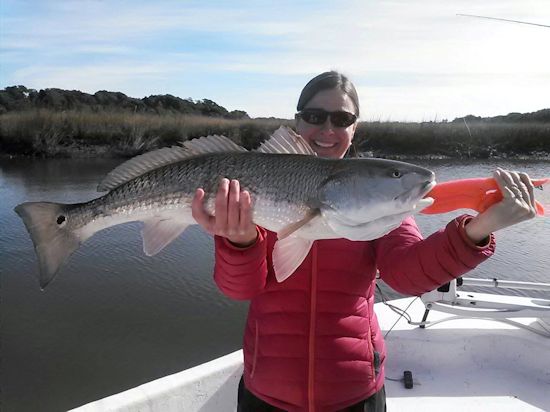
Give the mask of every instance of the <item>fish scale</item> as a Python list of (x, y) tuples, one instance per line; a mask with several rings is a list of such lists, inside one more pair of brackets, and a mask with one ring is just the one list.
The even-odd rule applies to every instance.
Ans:
[[(220, 179), (224, 177), (239, 180), (242, 190), (248, 190), (258, 202), (265, 200), (275, 203), (299, 205), (299, 209), (307, 210), (309, 202), (316, 201), (320, 185), (327, 179), (334, 167), (334, 161), (305, 156), (298, 163), (293, 155), (275, 155), (255, 153), (231, 154), (222, 153), (199, 156), (149, 172), (122, 185), (103, 196), (81, 206), (70, 213), (79, 223), (86, 219), (79, 218), (82, 213), (87, 218), (97, 219), (105, 215), (111, 215), (130, 210), (152, 208), (162, 209), (171, 201), (189, 204), (197, 188), (202, 187), (207, 194), (207, 201), (212, 205)], [(261, 219), (262, 209), (258, 208), (255, 212), (257, 218)], [(101, 213), (93, 212), (101, 209)]]

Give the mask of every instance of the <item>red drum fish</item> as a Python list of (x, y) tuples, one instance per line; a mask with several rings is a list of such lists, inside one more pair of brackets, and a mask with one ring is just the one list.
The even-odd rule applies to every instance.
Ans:
[(159, 149), (128, 160), (108, 174), (98, 187), (104, 195), (83, 203), (69, 204), (46, 202), (26, 202), (15, 208), (29, 232), (37, 254), (40, 268), (40, 284), (43, 289), (51, 282), (65, 260), (83, 243), (97, 232), (109, 227), (133, 221), (143, 221), (142, 237), (144, 254), (151, 256), (159, 252), (178, 237), (188, 225), (195, 224), (191, 211), (192, 200), (197, 188), (202, 187), (207, 194), (206, 209), (211, 214), (215, 213), (214, 201), (220, 178), (238, 179), (243, 189), (251, 193), (253, 201), (253, 219), (255, 223), (278, 234), (273, 254), (273, 265), (279, 282), (290, 276), (306, 257), (314, 241), (318, 239), (345, 238), (352, 240), (372, 240), (384, 235), (399, 226), (404, 219), (432, 203), (425, 195), (436, 184), (433, 171), (406, 163), (381, 159), (327, 159), (318, 157), (305, 141), (288, 128), (280, 128), (253, 153), (222, 136), (210, 136), (185, 142), (180, 146)]

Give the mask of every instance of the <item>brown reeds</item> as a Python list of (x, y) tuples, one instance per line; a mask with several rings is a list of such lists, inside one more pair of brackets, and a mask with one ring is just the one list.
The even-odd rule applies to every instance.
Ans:
[[(110, 111), (57, 111), (44, 109), (3, 113), (0, 117), (0, 151), (4, 153), (51, 157), (98, 156), (128, 157), (160, 147), (173, 145), (185, 140), (211, 134), (223, 134), (237, 143), (249, 148), (257, 147), (270, 133), (283, 124), (292, 126), (294, 121), (277, 119), (248, 119), (234, 120), (225, 118), (171, 114), (134, 113)], [(396, 157), (411, 157), (426, 156), (483, 158), (499, 156), (546, 156), (550, 151), (550, 122), (474, 122), (466, 124), (462, 121), (446, 122), (401, 123), (397, 122), (361, 122), (356, 130), (355, 145), (359, 151), (368, 151), (377, 156)]]
[(249, 148), (257, 145), (281, 124), (290, 124), (290, 121), (262, 120), (236, 120), (211, 117), (176, 114), (154, 114), (119, 112), (67, 111), (60, 112), (44, 109), (17, 112), (11, 112), (0, 115), (0, 150), (6, 153), (47, 156), (70, 156), (76, 153), (82, 154), (87, 152), (91, 155), (100, 152), (104, 155), (121, 156), (131, 156), (160, 147), (173, 145), (185, 140), (211, 134), (224, 134), (237, 143)]
[(546, 158), (550, 153), (550, 122), (474, 122), (466, 124), (461, 120), (452, 122), (428, 122), (418, 123), (378, 122), (360, 123), (356, 132), (356, 145), (360, 151), (369, 151), (377, 156), (474, 158), (509, 157), (541, 157)]

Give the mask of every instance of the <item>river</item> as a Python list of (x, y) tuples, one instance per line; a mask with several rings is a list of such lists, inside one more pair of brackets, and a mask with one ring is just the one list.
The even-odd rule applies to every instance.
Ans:
[[(44, 292), (39, 289), (37, 263), (32, 244), (21, 221), (13, 211), (14, 206), (25, 201), (46, 200), (64, 202), (81, 202), (96, 197), (95, 187), (102, 176), (118, 164), (118, 160), (63, 160), (7, 159), (0, 159), (0, 307), (1, 313), (0, 334), (0, 410), (5, 411), (55, 411), (66, 410), (204, 362), (240, 348), (248, 303), (232, 301), (218, 291), (212, 279), (213, 259), (213, 243), (211, 238), (196, 227), (191, 227), (176, 241), (154, 257), (145, 257), (142, 252), (139, 223), (114, 227), (97, 234), (76, 251), (51, 285)], [(538, 218), (497, 233), (497, 253), (468, 276), (550, 282), (550, 218)], [(530, 161), (414, 161), (434, 170), (439, 181), (459, 178), (488, 176), (498, 166), (527, 172), (534, 177), (550, 176), (550, 162)], [(443, 215), (419, 216), (417, 220), (425, 236), (436, 230), (460, 213), (456, 212)], [(548, 298), (548, 294), (535, 291), (534, 296)], [(390, 297), (398, 297), (397, 293), (385, 288)]]

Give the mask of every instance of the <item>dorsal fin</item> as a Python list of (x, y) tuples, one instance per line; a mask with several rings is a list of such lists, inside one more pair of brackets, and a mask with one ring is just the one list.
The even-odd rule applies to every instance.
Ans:
[(228, 138), (222, 135), (210, 135), (208, 136), (183, 142), (182, 144), (191, 154), (196, 155), (209, 153), (232, 152), (245, 152), (248, 150), (243, 147), (238, 145)]
[(181, 146), (175, 146), (158, 149), (135, 157), (123, 163), (107, 174), (98, 186), (97, 191), (106, 191), (111, 190), (145, 173), (160, 167), (180, 161), (197, 155), (209, 153), (232, 152), (242, 152), (248, 150), (236, 144), (226, 137), (218, 135), (212, 135), (183, 142)]
[(256, 151), (263, 153), (292, 154), (299, 154), (316, 156), (316, 154), (311, 147), (301, 136), (297, 134), (291, 129), (289, 127), (281, 126), (275, 131), (269, 139), (262, 143)]
[(156, 150), (134, 157), (118, 166), (106, 175), (104, 179), (98, 184), (97, 191), (107, 191), (115, 188), (130, 180), (158, 167), (176, 162), (193, 155), (186, 148), (179, 146), (167, 147)]

